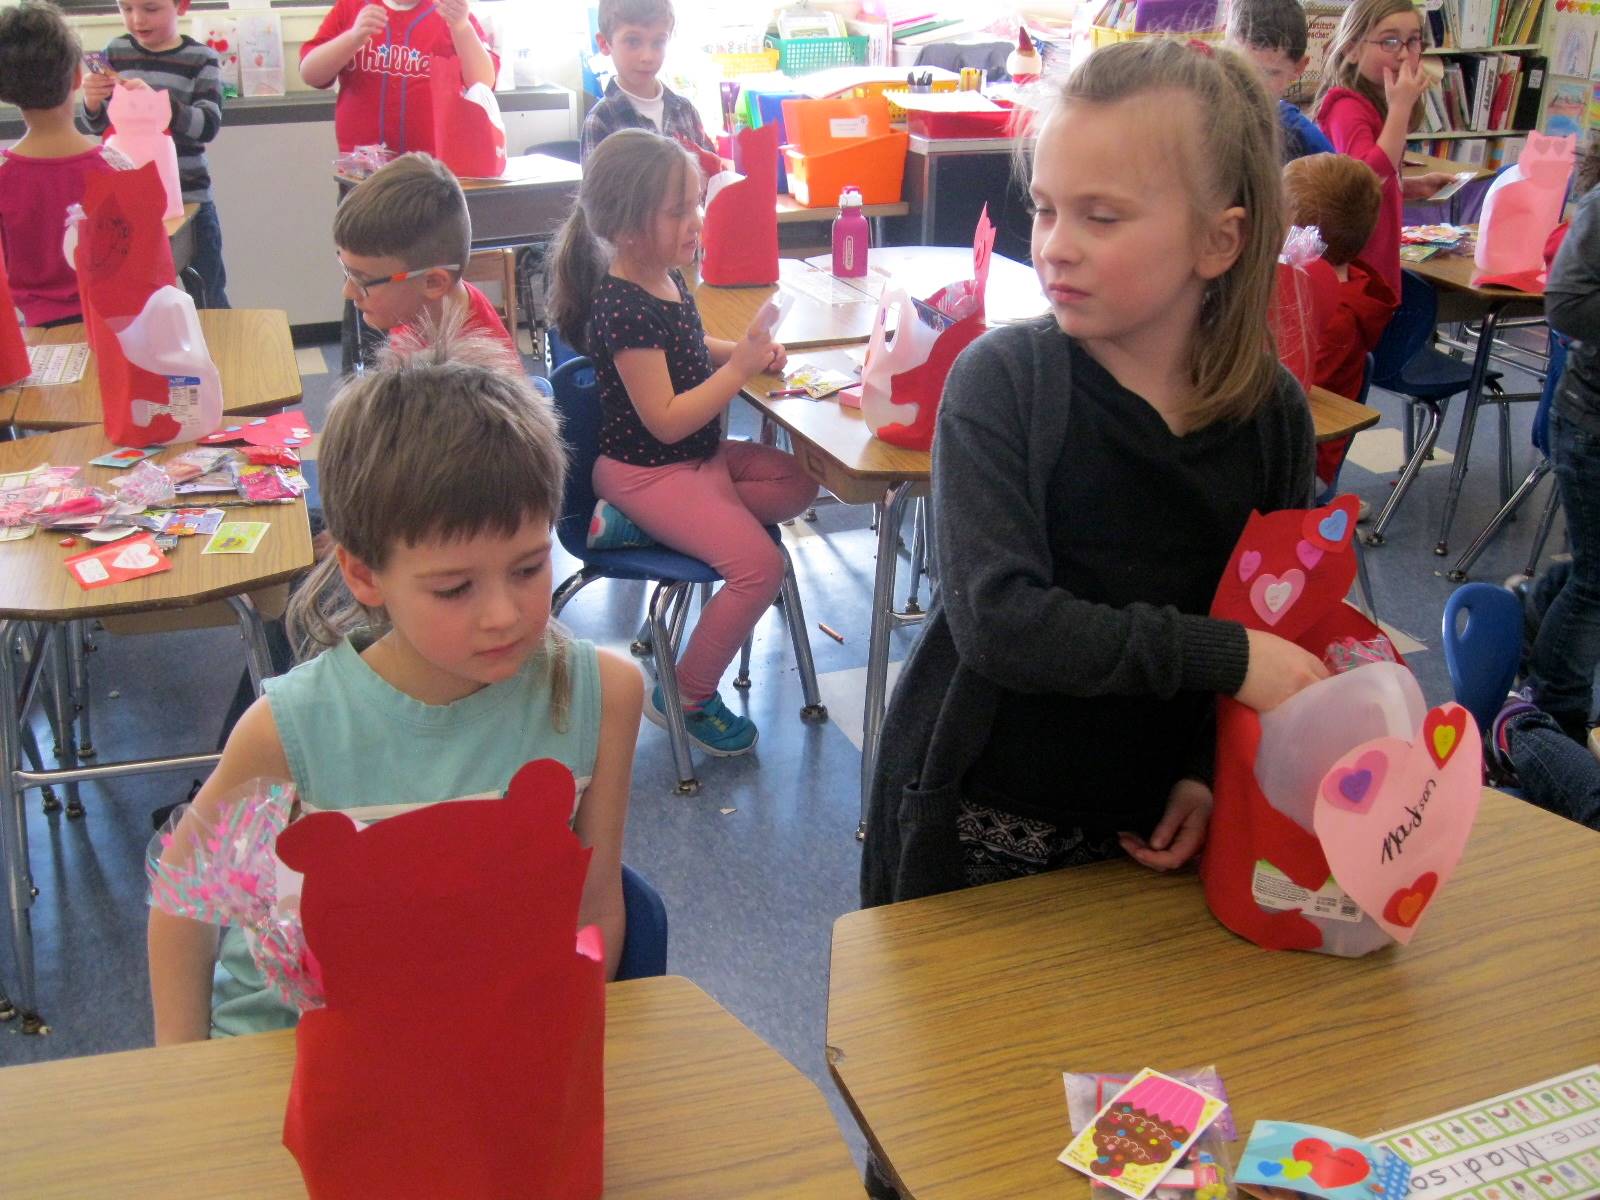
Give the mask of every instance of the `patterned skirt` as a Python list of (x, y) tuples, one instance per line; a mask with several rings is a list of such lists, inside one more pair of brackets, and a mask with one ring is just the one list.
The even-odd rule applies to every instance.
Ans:
[(962, 799), (957, 825), (967, 886), (977, 886), (1105, 860), (1122, 854), (1117, 834), (1089, 834), (1077, 827), (1061, 828), (1043, 821)]

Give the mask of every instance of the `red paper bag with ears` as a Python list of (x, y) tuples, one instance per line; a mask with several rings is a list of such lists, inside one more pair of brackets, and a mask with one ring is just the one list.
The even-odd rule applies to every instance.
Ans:
[[(1269, 949), (1324, 949), (1323, 931), (1294, 908), (1268, 908), (1257, 902), (1255, 891), (1265, 863), (1276, 886), (1319, 891), (1330, 881), (1330, 870), (1317, 836), (1270, 803), (1257, 780), (1256, 765), (1262, 730), (1260, 714), (1230, 697), (1219, 697), (1217, 704), (1217, 744), (1213, 810), (1201, 870), (1207, 902), (1217, 919), (1237, 934)], [(1344, 494), (1324, 508), (1252, 514), (1220, 582), (1210, 615), (1282, 636), (1321, 658), (1330, 644), (1348, 635), (1364, 642), (1382, 633), (1370, 620), (1343, 602), (1357, 570), (1353, 545), (1358, 506), (1356, 497)], [(1276, 884), (1278, 874), (1287, 878), (1288, 884)]]
[(0, 387), (10, 386), (26, 378), (31, 372), (30, 360), (18, 321), (4, 261), (3, 246), (0, 246)]
[(702, 235), (701, 279), (714, 286), (766, 286), (779, 280), (778, 237), (776, 215), (778, 131), (776, 123), (736, 132), (745, 177), (728, 182), (729, 173), (719, 173), (710, 182)]
[(73, 257), (86, 329), (100, 386), (106, 436), (115, 444), (128, 447), (161, 444), (176, 438), (182, 426), (169, 416), (157, 415), (147, 423), (135, 423), (135, 405), (144, 402), (168, 404), (169, 379), (129, 362), (116, 334), (141, 314), (156, 291), (177, 282), (163, 219), (167, 193), (154, 163), (134, 170), (93, 174), (86, 179), (83, 220), (78, 223)]
[(430, 81), (435, 155), (459, 177), (492, 179), (503, 177), (507, 164), (506, 135), (503, 119), (493, 90), (480, 83), (464, 89), (460, 61), (456, 57), (436, 54), (430, 59)]
[(574, 932), (589, 855), (567, 825), (575, 802), (573, 776), (554, 760), (540, 760), (520, 769), (504, 798), (434, 804), (360, 829), (341, 812), (316, 813), (290, 826), (278, 839), (278, 856), (305, 877), (300, 902), (306, 943), (323, 978), (327, 1006), (304, 1014), (296, 1031), (297, 1054), (284, 1125), (284, 1143), (296, 1157), (312, 1200), (424, 1197), (435, 1200), (522, 1196), (586, 1199), (602, 1195), (604, 967), (598, 928)]

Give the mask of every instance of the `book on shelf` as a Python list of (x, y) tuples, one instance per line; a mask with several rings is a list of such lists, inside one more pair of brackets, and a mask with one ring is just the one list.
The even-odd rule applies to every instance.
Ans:
[(1441, 0), (1440, 5), (1425, 12), (1425, 35), (1433, 48), (1468, 52), (1506, 45), (1523, 45), (1531, 43), (1537, 29), (1545, 0)]
[(1509, 54), (1469, 55), (1446, 63), (1439, 83), (1426, 91), (1419, 133), (1480, 132), (1531, 127), (1536, 119), (1544, 71), (1543, 59)]
[(1515, 100), (1512, 110), (1511, 127), (1520, 130), (1532, 129), (1537, 123), (1544, 89), (1548, 72), (1548, 59), (1543, 55), (1526, 57), (1523, 64), (1521, 89)]

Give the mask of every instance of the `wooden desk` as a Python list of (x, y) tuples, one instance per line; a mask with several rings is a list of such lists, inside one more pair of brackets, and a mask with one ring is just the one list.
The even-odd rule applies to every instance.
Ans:
[[(863, 1194), (861, 1182), (823, 1098), (807, 1079), (691, 982), (669, 976), (614, 984), (607, 987), (605, 1197), (621, 1200), (702, 1200), (707, 1197), (738, 1197), (753, 1200), (831, 1200)], [(186, 1194), (272, 1200), (306, 1195), (296, 1163), (281, 1143), (284, 1110), (294, 1058), (293, 1033), (284, 1032), (0, 1069), (0, 1105), (27, 1130), (0, 1147), (0, 1173), (8, 1193), (39, 1200), (102, 1196), (133, 1200)]]
[[(509, 157), (505, 174), (497, 179), (461, 179), (472, 225), (472, 247), (476, 249), (524, 244), (552, 234), (570, 213), (583, 174), (578, 164), (548, 155), (534, 154)], [(335, 171), (340, 200), (361, 181)]]
[[(1498, 324), (1504, 316), (1543, 316), (1543, 295), (1502, 287), (1485, 287), (1472, 284), (1473, 255), (1439, 253), (1422, 262), (1401, 264), (1440, 290), (1439, 322), (1482, 318), (1467, 394), (1461, 408), (1462, 414), (1452, 470), (1434, 554), (1443, 556), (1449, 553), (1449, 535), (1467, 470), (1478, 408), (1483, 401), (1485, 382)], [(1501, 454), (1500, 485), (1502, 503), (1509, 498), (1512, 488), (1509, 455)]]
[(1320, 444), (1349, 436), (1379, 423), (1381, 414), (1369, 405), (1363, 405), (1320, 387), (1312, 386), (1307, 397), (1313, 420), (1316, 441)]
[(1600, 1060), (1595, 994), (1600, 987), (1594, 880), (1600, 877), (1600, 835), (1502, 794), (1487, 792), (1462, 865), (1426, 917), (1415, 941), (1354, 960), (1256, 948), (1214, 922), (1194, 874), (1157, 875), (1124, 860), (844, 915), (833, 928), (827, 1043), (831, 1072), (883, 1162), (911, 1200), (1001, 1200), (1090, 1196), (1087, 1179), (1054, 1161), (1070, 1139), (1061, 1072), (1216, 1065), (1227, 1086), (1242, 1135), (1260, 1118), (1298, 1120), (1368, 1135)]
[[(780, 286), (795, 296), (795, 302), (775, 333), (789, 351), (866, 342), (878, 307), (872, 298), (795, 259), (780, 259)], [(743, 337), (760, 306), (779, 289), (775, 286), (739, 288), (718, 287), (700, 282), (695, 289), (695, 298), (705, 330), (711, 336), (735, 341)], [(838, 302), (828, 303), (819, 298), (825, 295)]]
[[(877, 301), (888, 282), (906, 287), (914, 297), (926, 297), (951, 282), (972, 277), (972, 253), (970, 247), (917, 246), (909, 247), (873, 247), (869, 252), (869, 274), (863, 278), (841, 281), (858, 288)], [(992, 253), (985, 297), (986, 319), (992, 324), (1007, 323), (1034, 318), (1050, 310), (1031, 265)], [(831, 256), (817, 256), (804, 261), (824, 272), (831, 271)]]
[(194, 254), (193, 217), (199, 209), (198, 202), (184, 203), (182, 214), (178, 217), (165, 219), (163, 223), (167, 234), (175, 272), (187, 287), (191, 281), (187, 276)]
[[(302, 387), (286, 314), (280, 310), (208, 309), (198, 313), (208, 350), (221, 376), (225, 416), (262, 415), (290, 406), (302, 397)], [(102, 408), (98, 377), (92, 355), (81, 381), (56, 387), (11, 388), (0, 392), (0, 417), (23, 430), (58, 430), (102, 423)], [(76, 324), (47, 329), (27, 329), (28, 344), (65, 344), (86, 341), (85, 326)]]
[[(78, 621), (112, 614), (188, 608), (214, 600), (225, 600), (238, 618), (254, 683), (273, 670), (260, 617), (248, 594), (286, 580), (313, 564), (306, 506), (301, 502), (228, 508), (228, 519), (264, 521), (271, 526), (254, 555), (202, 555), (205, 538), (187, 537), (169, 556), (173, 566), (167, 571), (92, 590), (81, 589), (62, 564), (66, 557), (89, 548), (80, 538), (72, 548), (59, 545), (60, 534), (41, 529), (26, 540), (0, 543), (0, 716), (0, 872), (16, 958), (20, 1023), (25, 1032), (39, 1027), (30, 910), (33, 895), (23, 799), (26, 787), (58, 782), (66, 785), (69, 807), (76, 802), (79, 780), (161, 770), (207, 768), (217, 760), (215, 753), (79, 767), (74, 723), (86, 719), (88, 701), (72, 646), (82, 641), (69, 633)], [(22, 704), (47, 653), (62, 685), (54, 690), (59, 744), (56, 771), (22, 770)], [(41, 464), (82, 464), (115, 448), (97, 425), (0, 443), (0, 473), (10, 473)], [(23, 635), (34, 651), (24, 663), (11, 654), (12, 640)], [(115, 471), (86, 465), (82, 478), (103, 485)], [(187, 447), (177, 445), (156, 458), (171, 457)], [(84, 713), (74, 716), (74, 699)]]

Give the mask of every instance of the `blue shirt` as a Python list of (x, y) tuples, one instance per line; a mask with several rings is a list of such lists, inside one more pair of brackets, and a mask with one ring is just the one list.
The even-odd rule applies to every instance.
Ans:
[(1281, 98), (1277, 104), (1284, 137), (1284, 162), (1317, 153), (1335, 153), (1334, 147), (1319, 127), (1294, 105)]

